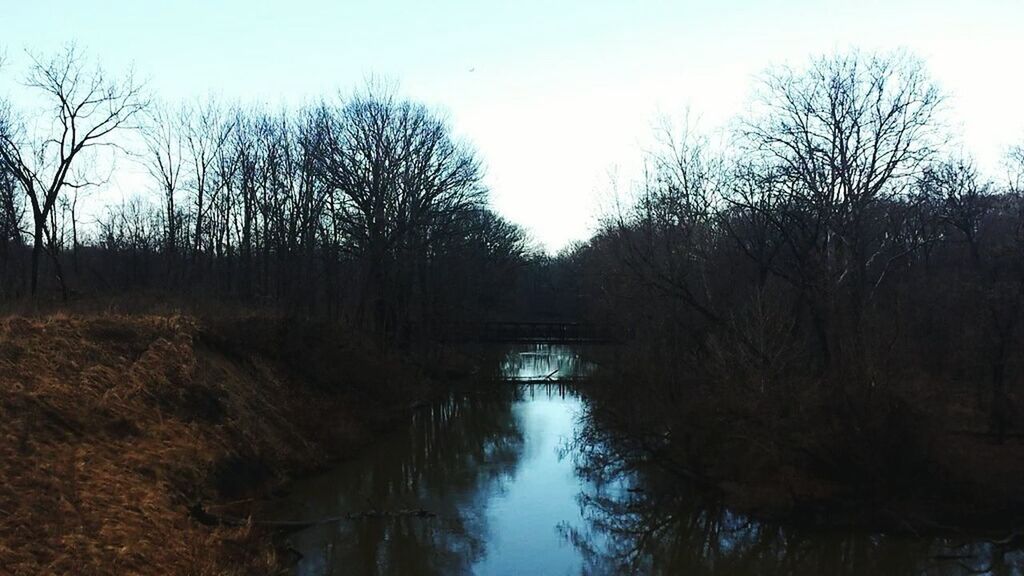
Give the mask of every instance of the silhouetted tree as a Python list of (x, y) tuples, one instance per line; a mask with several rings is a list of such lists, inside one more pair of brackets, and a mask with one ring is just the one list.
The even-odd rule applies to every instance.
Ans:
[[(23, 207), (14, 172), (8, 168), (5, 163), (0, 162), (0, 279), (0, 295), (6, 296), (12, 291), (16, 274), (13, 273), (14, 264), (19, 255), (22, 239), (22, 233)], [(10, 123), (9, 106), (0, 100), (0, 139), (4, 139), (11, 129)]]
[(181, 230), (182, 217), (177, 202), (182, 183), (183, 170), (186, 159), (183, 139), (182, 112), (173, 110), (165, 104), (150, 107), (143, 132), (146, 145), (145, 165), (151, 177), (156, 181), (164, 200), (164, 255), (167, 260), (168, 274), (173, 280), (175, 275), (174, 270), (179, 251), (182, 247)]
[(215, 100), (209, 99), (204, 103), (183, 108), (181, 123), (189, 166), (188, 183), (193, 196), (193, 215), (194, 229), (192, 233), (192, 258), (198, 257), (214, 243), (207, 227), (206, 218), (214, 202), (214, 196), (220, 183), (214, 181), (214, 172), (224, 147), (230, 137), (233, 126)]
[[(943, 98), (918, 61), (905, 55), (867, 56), (856, 53), (845, 56), (817, 59), (806, 72), (783, 69), (770, 74), (764, 82), (760, 116), (746, 121), (741, 135), (749, 142), (744, 153), (761, 161), (774, 181), (763, 187), (765, 193), (783, 198), (745, 203), (748, 210), (763, 204), (782, 207), (764, 214), (776, 220), (775, 227), (786, 239), (788, 259), (773, 259), (773, 268), (803, 291), (818, 329), (823, 360), (844, 359), (854, 362), (847, 370), (867, 370), (863, 312), (891, 258), (899, 253), (889, 229), (876, 225), (879, 208), (903, 195), (942, 140), (937, 118)], [(842, 339), (852, 350), (839, 350), (838, 330), (850, 336)]]
[[(34, 58), (26, 81), (51, 107), (53, 117), (50, 132), (33, 137), (23, 125), (0, 135), (0, 161), (12, 173), (29, 200), (33, 222), (32, 237), (31, 292), (37, 291), (40, 257), (45, 249), (46, 233), (57, 202), (66, 190), (85, 187), (95, 183), (78, 170), (95, 157), (97, 148), (116, 146), (111, 134), (127, 125), (147, 105), (140, 86), (130, 75), (122, 79), (109, 79), (101, 69), (87, 70), (82, 58), (73, 46), (51, 59)], [(49, 251), (62, 287), (64, 282), (56, 247), (51, 245)]]
[[(406, 313), (405, 304), (390, 288), (407, 287), (414, 279), (394, 277), (397, 269), (416, 276), (415, 260), (405, 261), (425, 253), (436, 239), (443, 238), (450, 226), (468, 210), (480, 207), (484, 198), (484, 189), (480, 184), (481, 168), (472, 151), (454, 140), (447, 125), (424, 107), (371, 88), (349, 100), (338, 110), (322, 109), (320, 113), (326, 125), (318, 173), (330, 189), (323, 199), (332, 198), (334, 224), (360, 265), (363, 284), (359, 315), (370, 308), (375, 325), (382, 328), (403, 321)], [(319, 196), (313, 204), (319, 206), (322, 201)]]

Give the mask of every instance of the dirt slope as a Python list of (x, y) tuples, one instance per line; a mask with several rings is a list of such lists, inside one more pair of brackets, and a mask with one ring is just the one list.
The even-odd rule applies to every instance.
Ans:
[[(282, 565), (265, 534), (256, 529), (205, 526), (188, 517), (188, 505), (197, 502), (221, 502), (245, 496), (245, 488), (269, 485), (296, 470), (309, 468), (367, 437), (374, 416), (408, 392), (408, 375), (385, 361), (323, 332), (301, 334), (282, 321), (253, 319), (210, 324), (186, 316), (97, 316), (0, 319), (0, 574), (257, 574), (278, 572)], [(385, 385), (368, 386), (370, 378), (383, 380)]]

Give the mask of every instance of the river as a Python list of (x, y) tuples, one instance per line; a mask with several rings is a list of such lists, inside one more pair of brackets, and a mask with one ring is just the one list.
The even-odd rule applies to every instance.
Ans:
[(516, 379), (552, 378), (553, 384), (495, 382), (451, 393), (445, 400), (416, 412), (407, 428), (378, 442), (359, 457), (292, 486), (288, 496), (274, 506), (277, 517), (308, 520), (348, 515), (346, 519), (318, 524), (288, 535), (288, 545), (302, 555), (295, 567), (298, 575), (543, 574), (557, 575), (639, 573), (716, 575), (819, 574), (1024, 574), (1024, 553), (990, 542), (960, 538), (925, 538), (863, 533), (803, 531), (756, 522), (706, 500), (657, 473), (609, 465), (600, 446), (588, 445), (586, 400), (577, 387), (558, 383), (557, 379), (579, 381), (591, 369), (572, 348), (540, 345), (510, 349), (501, 367), (505, 377)]

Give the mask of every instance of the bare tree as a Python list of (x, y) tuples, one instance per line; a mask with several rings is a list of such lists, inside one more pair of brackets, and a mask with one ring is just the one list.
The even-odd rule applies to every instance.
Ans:
[(400, 254), (423, 254), (435, 236), (443, 236), (445, 228), (462, 213), (481, 204), (486, 192), (480, 183), (482, 172), (480, 164), (471, 150), (456, 141), (445, 122), (420, 105), (400, 100), (390, 93), (371, 89), (348, 100), (338, 111), (325, 110), (324, 116), (329, 123), (319, 156), (319, 173), (331, 189), (323, 201), (335, 198), (333, 215), (354, 253), (365, 263), (363, 302), (372, 304), (375, 326), (394, 324), (402, 312), (389, 288), (392, 271), (399, 268), (392, 265)]
[(1024, 195), (1024, 145), (1019, 145), (1011, 148), (1008, 152), (1006, 162), (1008, 170), (1008, 186), (1010, 191), (1015, 194)]
[[(0, 279), (0, 295), (5, 295), (10, 291), (15, 280), (13, 265), (20, 255), (22, 247), (22, 229), (24, 214), (23, 196), (19, 192), (15, 175), (0, 162)], [(0, 133), (7, 131), (7, 116), (5, 107), (0, 102)]]
[[(779, 70), (766, 77), (760, 102), (763, 115), (744, 122), (741, 135), (748, 144), (745, 152), (772, 167), (778, 182), (770, 189), (786, 194), (785, 209), (770, 214), (787, 241), (790, 268), (785, 275), (796, 282), (807, 294), (814, 315), (823, 325), (819, 331), (827, 350), (838, 342), (828, 335), (840, 306), (840, 288), (850, 311), (855, 355), (863, 354), (862, 314), (864, 305), (893, 258), (893, 235), (871, 224), (873, 210), (902, 195), (942, 142), (938, 117), (943, 98), (918, 61), (905, 55), (869, 56), (854, 54), (816, 60), (807, 71)], [(827, 358), (841, 355), (838, 350), (823, 355)]]
[(645, 176), (630, 211), (617, 216), (617, 225), (628, 249), (625, 261), (641, 281), (662, 294), (678, 298), (705, 319), (717, 324), (722, 320), (709, 304), (702, 279), (706, 277), (702, 268), (708, 264), (707, 251), (713, 230), (720, 172), (718, 162), (709, 152), (707, 142), (687, 127), (678, 135), (667, 127), (660, 131), (660, 149), (647, 155)]
[[(120, 79), (111, 79), (99, 68), (87, 69), (82, 57), (74, 47), (69, 47), (55, 57), (48, 59), (35, 58), (26, 79), (27, 85), (39, 92), (51, 107), (54, 117), (49, 131), (35, 138), (23, 127), (11, 133), (0, 134), (0, 160), (13, 174), (29, 200), (33, 221), (33, 243), (31, 273), (31, 291), (35, 295), (38, 284), (40, 256), (45, 249), (45, 232), (58, 200), (65, 191), (96, 184), (74, 170), (100, 147), (118, 147), (111, 137), (115, 131), (127, 127), (132, 120), (147, 104), (141, 87), (130, 74)], [(62, 287), (63, 283), (58, 259), (51, 253)]]
[(226, 117), (220, 106), (212, 99), (199, 106), (184, 109), (181, 122), (185, 143), (189, 157), (191, 184), (194, 195), (194, 212), (193, 255), (197, 256), (203, 252), (206, 217), (212, 204), (211, 196), (215, 191), (212, 180), (223, 149), (231, 135), (233, 125)]
[(173, 111), (165, 104), (151, 107), (143, 132), (147, 149), (145, 165), (149, 173), (157, 182), (164, 200), (165, 216), (164, 248), (169, 270), (173, 268), (180, 244), (180, 217), (176, 203), (185, 160), (181, 119), (181, 114)]

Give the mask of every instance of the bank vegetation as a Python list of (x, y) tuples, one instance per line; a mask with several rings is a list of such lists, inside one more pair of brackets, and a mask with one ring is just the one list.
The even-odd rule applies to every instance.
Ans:
[(685, 477), (729, 494), (732, 502), (767, 513), (796, 515), (811, 521), (870, 521), (903, 530), (971, 522), (1012, 521), (1024, 510), (1021, 400), (1024, 281), (1024, 149), (1008, 150), (1001, 174), (985, 175), (957, 146), (948, 127), (949, 106), (921, 62), (906, 54), (850, 54), (814, 59), (805, 68), (772, 68), (762, 79), (750, 112), (735, 121), (724, 146), (713, 146), (695, 130), (663, 131), (659, 146), (645, 158), (646, 174), (605, 218), (596, 236), (560, 257), (566, 289), (593, 320), (635, 326), (636, 340), (614, 359), (594, 411), (632, 453), (664, 463)]

